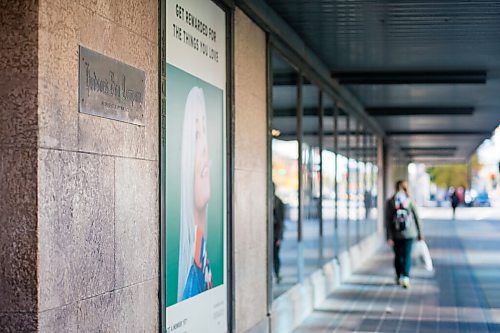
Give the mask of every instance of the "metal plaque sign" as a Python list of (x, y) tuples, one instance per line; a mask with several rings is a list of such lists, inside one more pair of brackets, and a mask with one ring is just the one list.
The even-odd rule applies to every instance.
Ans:
[(79, 48), (79, 112), (139, 125), (143, 125), (145, 97), (145, 72), (141, 70), (81, 46)]

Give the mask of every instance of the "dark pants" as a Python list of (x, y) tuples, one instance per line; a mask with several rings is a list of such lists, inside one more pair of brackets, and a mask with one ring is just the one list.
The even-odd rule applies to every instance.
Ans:
[(277, 245), (277, 241), (275, 239), (274, 244), (273, 262), (275, 275), (278, 279), (280, 276), (279, 274), (280, 270), (280, 266), (281, 264), (279, 254), (280, 249), (280, 245)]
[(394, 253), (395, 251), (394, 265), (397, 277), (404, 276), (409, 278), (411, 267), (411, 255), (413, 243), (414, 239), (394, 239)]

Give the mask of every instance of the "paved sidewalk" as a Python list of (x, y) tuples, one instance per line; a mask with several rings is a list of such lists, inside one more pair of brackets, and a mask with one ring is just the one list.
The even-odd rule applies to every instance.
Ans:
[(458, 220), (454, 221), (449, 220), (451, 209), (435, 209), (420, 210), (424, 219), (426, 240), (431, 251), (435, 268), (434, 272), (428, 272), (421, 266), (413, 266), (411, 284), (409, 291), (395, 285), (392, 266), (392, 251), (388, 248), (382, 250), (361, 270), (356, 272), (348, 281), (326, 299), (324, 303), (311, 314), (295, 332), (299, 333), (332, 332), (500, 332), (500, 208), (464, 208), (457, 211)]

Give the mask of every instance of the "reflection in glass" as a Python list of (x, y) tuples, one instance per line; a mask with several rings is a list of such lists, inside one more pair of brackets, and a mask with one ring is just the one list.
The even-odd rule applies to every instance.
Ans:
[[(297, 138), (297, 123), (296, 110), (297, 96), (296, 71), (281, 57), (273, 52), (272, 61), (273, 78), (272, 97), (272, 117), (271, 122), (273, 139), (271, 144), (272, 166), (272, 180), (276, 197), (283, 203), (283, 214), (284, 220), (280, 229), (279, 218), (280, 212), (273, 209), (273, 254), (271, 258), (273, 262), (273, 298), (278, 297), (298, 282), (298, 267), (297, 263), (298, 251), (298, 194), (299, 180), (298, 175), (299, 165), (298, 156), (299, 146)], [(278, 202), (273, 198), (272, 202)]]
[(349, 171), (348, 164), (349, 142), (349, 133), (348, 129), (349, 117), (343, 110), (339, 110), (337, 122), (338, 131), (337, 132), (338, 148), (337, 159), (336, 178), (337, 184), (337, 210), (338, 228), (337, 233), (339, 254), (347, 250), (347, 246), (349, 241), (348, 226), (348, 187)]
[(272, 73), (273, 77), (272, 92), (271, 131), (272, 135), (271, 148), (273, 195), (272, 201), (273, 219), (272, 257), (273, 279), (272, 290), (273, 298), (280, 296), (319, 268), (326, 262), (374, 232), (376, 228), (377, 166), (375, 137), (355, 118), (342, 109), (336, 109), (333, 99), (321, 93), (319, 88), (303, 77), (275, 52), (272, 57)]
[(357, 122), (355, 118), (351, 117), (349, 119), (349, 159), (348, 166), (349, 170), (348, 172), (349, 176), (348, 181), (348, 213), (349, 235), (349, 246), (356, 244), (359, 240), (359, 224), (358, 185), (358, 163), (357, 159), (358, 155), (358, 137)]
[(360, 158), (361, 164), (360, 179), (361, 177), (360, 184), (361, 189), (360, 194), (360, 208), (361, 240), (371, 234), (371, 229), (368, 220), (368, 216), (371, 209), (371, 197), (369, 183), (368, 173), (371, 166), (368, 162), (367, 131), (366, 127), (362, 127), (360, 135), (361, 156)]
[(365, 148), (364, 150), (365, 154), (364, 158), (365, 164), (364, 179), (365, 187), (363, 199), (364, 203), (364, 220), (366, 233), (365, 237), (369, 235), (374, 231), (371, 219), (373, 204), (372, 190), (373, 186), (372, 181), (372, 170), (373, 166), (372, 159), (371, 140), (371, 136), (368, 131), (364, 135), (364, 140), (363, 140)]
[(320, 211), (320, 174), (321, 167), (320, 163), (319, 136), (320, 131), (319, 106), (319, 89), (314, 85), (305, 80), (303, 87), (303, 100), (304, 110), (302, 120), (303, 137), (302, 138), (302, 158), (303, 182), (302, 186), (303, 192), (303, 211), (302, 232), (303, 238), (304, 272), (306, 277), (320, 267)]
[(363, 157), (360, 152), (358, 163), (358, 187), (357, 200), (358, 212), (357, 221), (359, 236), (359, 241), (366, 237), (368, 231), (366, 227), (365, 212), (366, 208), (365, 207), (365, 199), (364, 201), (365, 193), (365, 168), (366, 166), (363, 160)]
[(377, 202), (378, 204), (378, 162), (377, 155), (378, 157), (377, 142), (377, 137), (372, 134), (371, 137), (372, 165), (372, 170), (371, 174), (372, 182), (372, 191), (371, 189), (373, 207), (371, 213), (371, 220), (374, 233), (377, 229), (377, 225), (378, 209)]
[(322, 158), (322, 175), (323, 185), (322, 206), (323, 228), (323, 257), (325, 261), (331, 260), (335, 255), (335, 199), (336, 195), (335, 190), (336, 164), (335, 160), (336, 156), (334, 152), (335, 148), (334, 117), (333, 100), (327, 96), (324, 96), (324, 116), (323, 122), (324, 132)]

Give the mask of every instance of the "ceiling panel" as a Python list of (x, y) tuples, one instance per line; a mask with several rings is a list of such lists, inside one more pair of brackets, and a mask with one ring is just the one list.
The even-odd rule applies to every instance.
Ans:
[(329, 1), (285, 0), (267, 0), (268, 4), (298, 33), (309, 47), (318, 54), (329, 67), (336, 69), (384, 68), (388, 67), (410, 69), (431, 68), (498, 68), (498, 57), (500, 53), (500, 45), (492, 41), (500, 40), (500, 3), (496, 1), (389, 1), (367, 0), (361, 1), (351, 0)]
[[(346, 86), (365, 107), (474, 107), (473, 115), (397, 116), (381, 116), (375, 118), (386, 132), (459, 131), (483, 131), (482, 135), (468, 135), (461, 137), (454, 135), (408, 135), (390, 137), (394, 142), (412, 146), (453, 144), (457, 146), (451, 159), (464, 160), (500, 123), (500, 1), (418, 1), (340, 0), (336, 1), (277, 0), (267, 0), (268, 4), (294, 29), (304, 42), (327, 66), (332, 73), (382, 72), (386, 73), (448, 71), (486, 71), (486, 84), (433, 84), (429, 83), (409, 84), (359, 84)], [(305, 94), (304, 100), (309, 100)]]
[(491, 133), (500, 119), (496, 114), (485, 115), (481, 114), (476, 114), (469, 116), (387, 116), (377, 117), (377, 120), (384, 129), (389, 132), (394, 131), (410, 131), (439, 130), (465, 131), (469, 130), (474, 131), (484, 130)]

